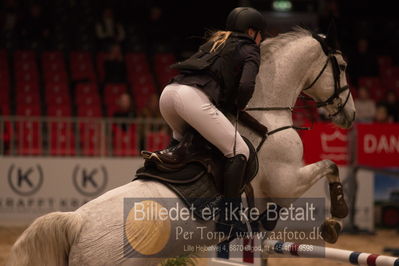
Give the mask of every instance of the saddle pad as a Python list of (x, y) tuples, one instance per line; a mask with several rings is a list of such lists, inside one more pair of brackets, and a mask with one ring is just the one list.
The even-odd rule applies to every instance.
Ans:
[(137, 170), (135, 179), (140, 178), (153, 178), (165, 182), (178, 184), (179, 183), (188, 183), (192, 182), (196, 180), (206, 173), (205, 168), (201, 164), (197, 163), (190, 163), (180, 169), (173, 172), (164, 172), (159, 170), (154, 166), (150, 163), (145, 162), (145, 166)]
[[(189, 209), (192, 205), (195, 208), (194, 213), (197, 218), (203, 220), (202, 214), (202, 210), (206, 208), (215, 208), (215, 214), (218, 214), (216, 207), (219, 206), (223, 197), (218, 190), (213, 177), (206, 169), (203, 164), (194, 162), (188, 164), (182, 168), (174, 172), (165, 172), (158, 170), (151, 162), (146, 162), (144, 166), (136, 171), (136, 175), (133, 181), (137, 179), (149, 179), (163, 183), (175, 192), (187, 206)], [(254, 147), (248, 139), (244, 138), (250, 149), (250, 159), (249, 157), (246, 173), (246, 183), (249, 183), (257, 174), (259, 167), (257, 155)], [(243, 186), (242, 191), (245, 190)]]
[[(161, 172), (155, 168), (149, 168), (143, 167), (138, 170), (133, 181), (139, 179), (149, 179), (163, 183), (177, 194), (184, 203), (186, 204), (188, 208), (193, 207), (195, 208), (193, 212), (196, 218), (203, 220), (202, 214), (204, 208), (215, 208), (220, 205), (220, 201), (222, 200), (222, 195), (217, 190), (211, 175), (207, 173), (202, 165), (193, 163), (176, 172), (172, 173)], [(187, 183), (187, 176), (192, 176), (191, 182)], [(171, 182), (171, 180), (175, 180), (175, 182)], [(177, 181), (181, 179), (181, 183)], [(217, 210), (214, 214), (218, 214)]]

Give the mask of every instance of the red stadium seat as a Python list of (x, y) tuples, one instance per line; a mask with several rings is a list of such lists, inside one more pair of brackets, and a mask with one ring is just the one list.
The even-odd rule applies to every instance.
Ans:
[(63, 54), (60, 52), (51, 52), (47, 51), (42, 54), (42, 66), (44, 74), (44, 79), (46, 83), (51, 82), (68, 82), (68, 77), (66, 71), (65, 63), (64, 61)]
[(96, 83), (86, 82), (88, 83), (81, 83), (77, 84), (76, 88), (75, 89), (75, 93), (76, 95), (90, 93), (98, 93), (98, 89)]
[(10, 102), (10, 92), (8, 87), (4, 87), (0, 85), (0, 107), (3, 104), (9, 104)]
[(154, 56), (154, 60), (155, 66), (156, 68), (160, 67), (161, 68), (168, 67), (172, 64), (176, 62), (176, 58), (175, 58), (174, 54), (170, 53), (156, 53)]
[(42, 154), (42, 137), (41, 128), (39, 122), (33, 121), (20, 121), (16, 123), (16, 134), (17, 146), (18, 154), (23, 155), (38, 155)]
[(68, 78), (67, 74), (65, 70), (46, 70), (48, 71), (44, 71), (44, 79), (46, 83), (66, 83), (68, 82)]
[(172, 78), (176, 76), (179, 72), (177, 70), (166, 67), (168, 68), (160, 69), (157, 72), (158, 81), (160, 86), (161, 86), (160, 89), (163, 90), (163, 89)]
[(147, 74), (143, 74), (136, 78), (134, 78), (130, 81), (134, 90), (137, 88), (138, 89), (144, 87), (151, 87), (155, 89), (154, 79), (152, 75), (149, 73)]
[(165, 149), (168, 145), (170, 141), (170, 135), (163, 131), (158, 131), (160, 132), (151, 132), (147, 133), (146, 138), (146, 150), (156, 151)]
[(70, 106), (71, 103), (70, 99), (69, 94), (62, 92), (58, 93), (48, 93), (46, 96), (46, 102), (47, 106)]
[(71, 123), (67, 122), (49, 122), (49, 133), (50, 155), (75, 155), (75, 138), (73, 128)]
[(83, 106), (78, 106), (78, 117), (100, 117), (102, 116), (100, 108), (100, 106), (94, 105), (89, 105), (91, 106), (85, 105), (81, 105)]
[(383, 55), (379, 55), (378, 57), (377, 55), (377, 60), (379, 65), (392, 65), (393, 60), (391, 56)]
[(39, 75), (37, 70), (32, 68), (31, 69), (27, 68), (26, 70), (20, 69), (15, 69), (15, 78), (17, 82), (33, 82), (37, 83), (39, 80)]
[(46, 94), (46, 95), (56, 93), (60, 93), (69, 94), (69, 88), (67, 83), (63, 82), (48, 82), (45, 84)]
[(374, 100), (378, 101), (383, 97), (385, 92), (385, 88), (382, 85), (381, 81), (379, 77), (360, 77), (358, 83), (359, 86), (362, 86), (368, 88), (369, 91), (371, 96)]
[(125, 84), (118, 84), (114, 83), (116, 84), (107, 84), (104, 89), (104, 102), (107, 106), (110, 102), (112, 104), (122, 93), (127, 92), (127, 85)]
[(36, 92), (27, 92), (25, 93), (18, 93), (17, 96), (17, 101), (19, 105), (23, 105), (30, 106), (36, 105), (39, 106), (40, 104), (40, 98), (38, 93)]
[(19, 116), (24, 116), (29, 117), (40, 116), (41, 113), (39, 105), (28, 105), (18, 104), (16, 114)]
[(133, 124), (129, 126), (127, 124), (126, 128), (121, 127), (121, 125), (114, 124), (112, 132), (113, 134), (112, 138), (113, 150), (113, 155), (118, 156), (138, 156), (137, 136), (137, 132), (136, 125)]
[(132, 86), (132, 90), (133, 100), (135, 104), (136, 111), (139, 112), (145, 107), (146, 107), (148, 100), (151, 96), (152, 95), (157, 93), (157, 90), (154, 84), (152, 76), (143, 76), (135, 80), (135, 82)]
[(75, 90), (75, 101), (78, 106), (84, 105), (93, 106), (101, 106), (100, 100), (100, 96), (96, 85), (95, 83), (80, 83), (82, 84), (78, 84)]
[(16, 62), (14, 63), (15, 77), (17, 81), (33, 81), (37, 82), (39, 80), (39, 76), (37, 66), (35, 62)]
[(92, 156), (101, 155), (101, 150), (103, 146), (103, 143), (104, 137), (102, 134), (102, 125), (101, 123), (91, 122), (79, 122), (79, 133), (81, 152), (84, 155)]
[(100, 98), (98, 94), (93, 94), (89, 93), (91, 94), (80, 95), (76, 97), (76, 104), (79, 106), (83, 105), (90, 106), (100, 106), (101, 104)]
[(53, 105), (54, 106), (49, 106), (47, 109), (47, 115), (51, 117), (70, 117), (71, 115), (71, 107), (68, 105), (59, 106)]
[(134, 79), (138, 78), (144, 75), (151, 75), (149, 64), (147, 58), (147, 56), (143, 53), (128, 53), (125, 58), (126, 64), (127, 73), (129, 82), (132, 83), (134, 82)]
[(138, 64), (147, 63), (147, 57), (145, 53), (127, 53), (125, 59), (128, 64), (133, 64), (131, 65)]
[(104, 96), (106, 97), (114, 95), (119, 95), (127, 91), (127, 85), (122, 83), (109, 83), (111, 84), (106, 84), (104, 90)]
[(92, 67), (92, 65), (82, 63), (82, 64), (77, 65), (75, 66), (71, 66), (71, 76), (72, 80), (76, 81), (83, 80), (87, 81), (86, 80), (95, 82), (96, 81), (96, 77), (94, 71)]
[(52, 73), (54, 72), (65, 71), (65, 67), (63, 63), (50, 61), (50, 62), (43, 63), (43, 70), (44, 72), (48, 72)]
[(0, 105), (0, 116), (3, 120), (4, 124), (2, 130), (0, 127), (1, 132), (0, 130), (0, 139), (3, 143), (4, 154), (9, 154), (11, 150), (11, 143), (14, 138), (14, 129), (12, 126), (11, 121), (8, 120), (5, 116), (11, 115), (10, 114), (10, 110), (8, 105)]
[(27, 72), (31, 71), (33, 72), (37, 72), (37, 65), (35, 61), (22, 61), (14, 63), (14, 68), (16, 72)]
[(387, 66), (382, 69), (380, 75), (383, 80), (386, 79), (399, 77), (399, 67), (395, 66)]
[(8, 68), (0, 68), (0, 80), (1, 84), (3, 82), (9, 83), (9, 81), (10, 81)]
[(105, 75), (105, 70), (104, 65), (105, 55), (107, 55), (103, 52), (99, 52), (96, 57), (96, 68), (98, 75), (99, 79), (101, 82), (104, 81)]
[(139, 64), (141, 65), (127, 66), (127, 76), (128, 80), (130, 83), (134, 83), (136, 79), (141, 77), (144, 76), (151, 76), (151, 72), (149, 67), (148, 64)]
[(0, 80), (2, 80), (6, 78), (8, 81), (9, 79), (9, 70), (8, 63), (5, 61), (1, 61), (0, 59)]
[(393, 62), (392, 57), (388, 56), (377, 56), (378, 65), (380, 70), (380, 72), (390, 67), (391, 67)]
[(171, 78), (172, 78), (179, 73), (175, 70), (170, 68), (170, 64), (171, 65), (176, 62), (175, 56), (173, 54), (169, 53), (157, 53), (159, 54), (155, 54), (154, 58), (155, 70), (160, 87), (161, 85), (161, 90), (163, 90), (163, 88)]
[(52, 104), (51, 101), (52, 100), (58, 98), (58, 97), (67, 98), (69, 104), (69, 92), (64, 90), (54, 91), (49, 88), (46, 92), (46, 100), (48, 104)]
[(1, 49), (0, 52), (0, 61), (4, 61), (2, 60), (6, 61), (7, 59), (7, 50), (5, 49)]
[(1, 115), (6, 116), (10, 115), (10, 108), (8, 103), (2, 103), (4, 104), (0, 104), (0, 117)]
[(71, 65), (77, 65), (82, 63), (89, 64), (91, 63), (92, 58), (90, 52), (80, 51), (73, 51), (70, 53), (70, 57)]
[(64, 65), (64, 56), (62, 52), (58, 51), (46, 51), (42, 53), (42, 57), (41, 55), (43, 65), (46, 65), (54, 63), (61, 65)]
[(119, 111), (120, 108), (117, 103), (117, 98), (115, 98), (115, 102), (109, 102), (106, 107), (106, 113), (107, 111), (106, 115), (110, 117), (111, 117), (118, 111)]
[(16, 83), (16, 87), (17, 93), (38, 93), (39, 91), (39, 86), (37, 82), (21, 82), (23, 81)]
[(119, 97), (122, 93), (127, 92), (127, 88), (126, 84), (107, 84), (105, 88), (104, 94), (104, 98), (103, 100), (106, 107), (106, 111), (108, 116), (113, 116), (114, 114), (118, 109), (118, 103)]
[(162, 90), (168, 81), (177, 74), (179, 72), (175, 70), (170, 68), (170, 64), (171, 65), (176, 62), (175, 56), (173, 54), (167, 53), (159, 53), (161, 54), (156, 54), (154, 57), (155, 67), (155, 71)]
[(91, 56), (89, 52), (71, 52), (70, 55), (70, 66), (71, 76), (72, 80), (76, 81), (81, 80), (85, 80), (96, 81), (96, 76), (94, 70), (92, 61)]
[(10, 109), (8, 104), (0, 104), (0, 116), (3, 120), (4, 124), (2, 129), (0, 124), (0, 134), (0, 139), (3, 143), (4, 154), (8, 154), (10, 153), (11, 145), (12, 140), (14, 136), (14, 130), (10, 121), (6, 119), (5, 115), (6, 116), (10, 115)]
[(133, 98), (136, 110), (136, 112), (140, 113), (148, 104), (148, 102), (152, 94), (144, 95), (138, 95)]
[[(48, 115), (54, 116), (56, 111), (54, 107), (64, 107), (69, 109), (70, 110), (66, 113), (64, 108), (63, 111), (58, 110), (57, 112), (61, 112), (63, 115), (60, 116), (64, 116), (67, 114), (71, 115), (70, 109), (71, 103), (69, 91), (67, 85), (68, 84), (60, 83), (51, 83), (46, 85), (46, 93), (45, 97), (48, 110), (48, 112), (47, 110)], [(51, 109), (52, 111), (49, 110)]]
[(34, 51), (30, 50), (19, 50), (14, 52), (14, 62), (34, 62), (36, 58), (36, 55)]
[(396, 90), (394, 91), (399, 92), (399, 76), (395, 77), (387, 78), (384, 80), (384, 84), (387, 89), (392, 90)]

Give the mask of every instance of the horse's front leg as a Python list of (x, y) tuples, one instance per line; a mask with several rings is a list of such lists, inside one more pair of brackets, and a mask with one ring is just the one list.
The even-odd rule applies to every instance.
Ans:
[(336, 243), (338, 236), (342, 229), (342, 224), (341, 220), (348, 215), (348, 207), (344, 199), (343, 188), (339, 175), (339, 170), (335, 163), (329, 160), (324, 160), (303, 167), (299, 169), (301, 183), (298, 187), (297, 193), (302, 193), (302, 194), (321, 178), (326, 177), (329, 183), (330, 196), (331, 202), (331, 218), (326, 220), (321, 227), (321, 230), (324, 240), (330, 243)]

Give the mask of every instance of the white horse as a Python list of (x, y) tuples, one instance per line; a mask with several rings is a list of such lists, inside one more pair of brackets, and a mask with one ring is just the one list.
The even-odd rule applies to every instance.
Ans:
[[(174, 198), (182, 207), (183, 205), (174, 192), (161, 183), (145, 180), (137, 180), (112, 190), (89, 202), (73, 212), (66, 213), (54, 212), (38, 218), (27, 228), (14, 245), (7, 265), (157, 265), (163, 258), (181, 255), (184, 245), (213, 245), (220, 242), (220, 235), (210, 234), (213, 230), (213, 223), (196, 220), (176, 221), (169, 219), (158, 219), (141, 221), (130, 219), (139, 205), (134, 206), (125, 199), (132, 198), (149, 199), (141, 202), (143, 206), (155, 205), (151, 209), (159, 209), (167, 204), (166, 198)], [(280, 110), (254, 112), (253, 115), (271, 131), (293, 124), (291, 111), (287, 107), (293, 107), (300, 92), (307, 87), (306, 93), (316, 101), (331, 114), (333, 123), (346, 128), (350, 127), (355, 115), (354, 105), (350, 91), (346, 90), (345, 63), (340, 53), (326, 55), (319, 42), (307, 30), (298, 29), (267, 40), (261, 44), (261, 64), (256, 84), (256, 88), (248, 107), (285, 107)], [(337, 167), (333, 162), (326, 160), (304, 166), (302, 160), (304, 147), (295, 129), (289, 128), (269, 136), (258, 153), (260, 165), (258, 174), (253, 181), (256, 198), (269, 198), (284, 206), (289, 203), (278, 200), (282, 198), (298, 198), (321, 178), (326, 178), (329, 183), (339, 182)], [(239, 131), (257, 146), (261, 139), (247, 128), (240, 127)], [(340, 229), (334, 216), (327, 224), (327, 229), (333, 232), (333, 238), (337, 237)], [(336, 58), (340, 70), (334, 76), (332, 55)], [(339, 77), (344, 89), (340, 90), (334, 81)], [(165, 202), (154, 203), (153, 198), (165, 198)], [(339, 194), (337, 200), (342, 203), (342, 194)]]

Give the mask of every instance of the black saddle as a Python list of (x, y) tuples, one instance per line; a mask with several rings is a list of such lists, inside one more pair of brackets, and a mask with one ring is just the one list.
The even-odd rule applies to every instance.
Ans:
[[(183, 201), (188, 207), (192, 206), (196, 207), (194, 213), (198, 218), (202, 218), (200, 214), (204, 208), (209, 207), (218, 206), (219, 202), (223, 199), (223, 171), (225, 157), (214, 147), (212, 145), (203, 148), (212, 151), (206, 154), (210, 156), (201, 156), (202, 159), (188, 160), (186, 164), (179, 169), (168, 169), (163, 170), (162, 166), (150, 160), (146, 160), (144, 167), (138, 169), (133, 180), (144, 179), (156, 180), (164, 184), (174, 191)], [(250, 156), (246, 168), (246, 172), (244, 181), (241, 185), (241, 191), (246, 193), (248, 203), (253, 205), (253, 191), (250, 183), (257, 173), (259, 168), (258, 158), (255, 149), (249, 140), (244, 138), (250, 150)]]

